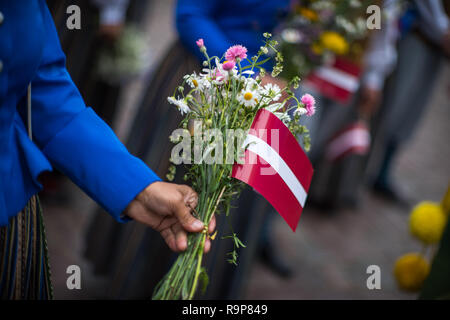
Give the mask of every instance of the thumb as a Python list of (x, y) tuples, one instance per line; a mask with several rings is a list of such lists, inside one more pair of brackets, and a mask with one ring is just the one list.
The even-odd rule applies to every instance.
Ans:
[(191, 214), (191, 210), (197, 205), (198, 197), (196, 193), (189, 187), (185, 185), (179, 185), (178, 189), (182, 195), (181, 200), (177, 202), (174, 208), (174, 213), (177, 218), (185, 230), (192, 232), (198, 232), (203, 231), (204, 225), (201, 221), (197, 219)]
[(181, 224), (184, 229), (190, 232), (200, 232), (204, 229), (204, 224), (199, 220), (194, 217), (191, 213), (191, 208), (187, 206), (184, 202), (180, 202), (175, 206), (174, 210), (174, 214)]

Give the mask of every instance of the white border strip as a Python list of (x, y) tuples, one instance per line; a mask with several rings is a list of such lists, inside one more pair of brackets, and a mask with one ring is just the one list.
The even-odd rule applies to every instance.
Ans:
[(359, 82), (358, 78), (353, 75), (344, 72), (338, 69), (330, 67), (321, 67), (317, 69), (316, 74), (319, 77), (349, 92), (355, 92), (359, 86)]
[(361, 147), (368, 148), (370, 145), (370, 136), (369, 132), (365, 129), (359, 128), (354, 128), (338, 137), (329, 145), (327, 152), (327, 159), (334, 159), (344, 153), (348, 150), (355, 147)]
[(248, 134), (244, 142), (244, 146), (248, 145), (246, 150), (249, 150), (256, 154), (266, 161), (279, 175), (289, 188), (303, 208), (306, 202), (307, 194), (305, 190), (295, 175), (277, 151), (276, 151), (269, 145), (263, 140), (258, 137), (254, 135)]

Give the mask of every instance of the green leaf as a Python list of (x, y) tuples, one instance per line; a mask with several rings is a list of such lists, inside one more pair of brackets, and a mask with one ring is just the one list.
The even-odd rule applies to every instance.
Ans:
[(238, 245), (237, 247), (239, 248), (240, 247), (244, 247), (245, 248), (246, 247), (241, 241), (238, 237), (235, 237), (236, 240)]

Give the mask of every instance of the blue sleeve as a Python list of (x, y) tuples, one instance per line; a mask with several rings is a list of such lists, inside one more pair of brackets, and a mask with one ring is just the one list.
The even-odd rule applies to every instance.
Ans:
[(217, 56), (220, 58), (229, 47), (233, 45), (232, 41), (230, 40), (215, 21), (214, 16), (218, 11), (222, 1), (214, 0), (178, 0), (176, 10), (176, 25), (178, 33), (183, 44), (203, 62), (204, 56), (199, 50), (195, 43), (199, 38), (203, 38), (208, 52), (209, 56)]
[(34, 140), (54, 166), (63, 172), (91, 197), (96, 201), (117, 220), (122, 222), (128, 218), (122, 219), (121, 215), (126, 206), (148, 185), (161, 179), (140, 160), (129, 153), (105, 122), (100, 119), (91, 108), (87, 108), (79, 92), (70, 77), (65, 67), (65, 57), (62, 51), (54, 24), (45, 2), (41, 1), (41, 7), (45, 28), (46, 38), (41, 62), (32, 81), (32, 114), (33, 136)]

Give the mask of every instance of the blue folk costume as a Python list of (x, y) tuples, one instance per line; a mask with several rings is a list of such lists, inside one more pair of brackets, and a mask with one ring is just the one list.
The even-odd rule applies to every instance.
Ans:
[[(38, 200), (34, 196), (43, 188), (38, 179), (42, 172), (56, 168), (64, 173), (117, 220), (123, 222), (128, 219), (120, 215), (138, 193), (151, 183), (160, 179), (139, 159), (131, 155), (105, 123), (89, 108), (85, 106), (83, 100), (65, 68), (65, 60), (52, 19), (44, 0), (14, 1), (0, 0), (0, 291), (1, 298), (46, 298), (51, 297), (48, 266), (45, 262), (45, 241)], [(27, 96), (31, 98), (31, 118), (28, 119), (27, 105)], [(26, 131), (29, 119), (32, 129), (31, 140)], [(31, 95), (26, 94), (31, 86)]]

